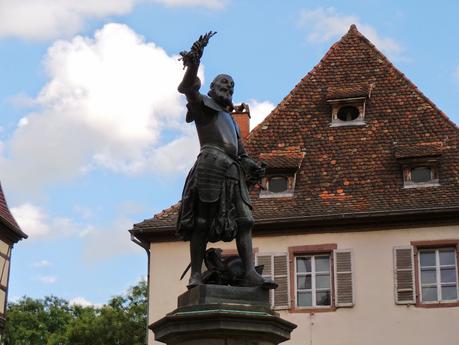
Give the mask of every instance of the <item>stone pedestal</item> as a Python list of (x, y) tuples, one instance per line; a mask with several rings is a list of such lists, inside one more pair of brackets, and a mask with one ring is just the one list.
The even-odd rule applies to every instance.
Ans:
[(290, 333), (297, 326), (282, 319), (269, 307), (269, 291), (261, 288), (251, 288), (210, 285), (200, 285), (179, 296), (178, 301), (178, 308), (148, 327), (155, 333), (155, 340), (171, 345), (237, 345), (241, 344), (252, 345), (275, 345), (290, 339)]

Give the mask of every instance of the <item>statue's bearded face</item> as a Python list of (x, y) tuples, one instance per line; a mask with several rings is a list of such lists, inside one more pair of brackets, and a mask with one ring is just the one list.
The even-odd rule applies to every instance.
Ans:
[(232, 97), (234, 90), (234, 82), (231, 76), (223, 74), (219, 74), (213, 81), (210, 86), (210, 90), (208, 94), (215, 101), (220, 105), (224, 107), (232, 107)]

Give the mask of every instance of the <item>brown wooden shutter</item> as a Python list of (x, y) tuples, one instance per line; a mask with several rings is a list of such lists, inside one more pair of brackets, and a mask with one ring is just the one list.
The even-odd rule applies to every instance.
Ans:
[(413, 264), (413, 253), (411, 245), (406, 247), (394, 247), (394, 273), (395, 295), (395, 304), (415, 304), (415, 296)]
[(354, 304), (353, 272), (352, 257), (351, 250), (334, 250), (334, 265), (335, 287), (335, 303), (336, 307), (352, 307)]
[(278, 288), (274, 290), (270, 290), (270, 303), (275, 309), (288, 308), (290, 299), (289, 296), (289, 286), (288, 263), (288, 257), (286, 253), (274, 254), (259, 254), (256, 261), (257, 265), (264, 265), (263, 273), (263, 277), (273, 279), (278, 284)]
[(290, 299), (289, 296), (289, 287), (288, 264), (288, 256), (285, 254), (278, 254), (273, 256), (274, 270), (274, 280), (278, 285), (277, 289), (274, 290), (274, 307), (279, 308), (288, 308)]
[[(261, 254), (256, 256), (256, 265), (262, 265), (264, 266), (262, 275), (264, 278), (268, 278), (273, 279), (273, 270), (272, 265), (273, 267), (272, 259), (272, 255), (265, 255)], [(270, 290), (269, 294), (270, 298), (270, 303), (272, 307), (274, 304), (274, 295), (273, 290)]]

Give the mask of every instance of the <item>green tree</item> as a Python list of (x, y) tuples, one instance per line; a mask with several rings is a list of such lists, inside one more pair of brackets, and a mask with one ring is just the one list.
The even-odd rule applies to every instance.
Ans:
[(113, 344), (114, 345), (142, 345), (146, 344), (147, 324), (147, 284), (142, 280), (138, 285), (131, 287), (127, 295), (113, 297), (108, 304), (96, 310), (94, 308), (95, 314), (91, 314), (86, 310), (67, 327), (66, 338), (68, 342), (66, 345), (84, 345), (88, 344), (99, 345)]
[(147, 284), (142, 280), (138, 285), (131, 287), (125, 295), (115, 296), (105, 305), (101, 307), (70, 305), (67, 301), (54, 297), (47, 297), (43, 299), (35, 299), (24, 297), (17, 302), (9, 303), (4, 340), (4, 345), (142, 345), (146, 345), (147, 319)]

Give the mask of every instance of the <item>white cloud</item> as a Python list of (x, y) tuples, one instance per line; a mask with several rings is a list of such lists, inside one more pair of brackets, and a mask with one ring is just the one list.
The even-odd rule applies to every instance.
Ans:
[(22, 229), (32, 238), (42, 237), (48, 235), (50, 232), (50, 226), (46, 223), (47, 215), (43, 211), (43, 210), (29, 203), (28, 203), (15, 207), (11, 208), (11, 212)]
[(132, 228), (133, 221), (128, 219), (118, 219), (111, 225), (106, 228), (91, 232), (86, 238), (86, 242), (83, 257), (86, 262), (90, 264), (94, 262), (106, 260), (119, 255), (128, 254), (141, 253), (143, 250), (137, 245), (130, 240), (130, 234), (126, 230)]
[(78, 296), (69, 300), (69, 304), (73, 306), (75, 305), (85, 307), (101, 307), (101, 305), (92, 303), (83, 297)]
[(163, 4), (169, 6), (177, 7), (180, 6), (197, 6), (206, 7), (212, 9), (222, 9), (228, 4), (229, 0), (152, 0), (155, 2)]
[(27, 117), (24, 117), (20, 119), (18, 123), (18, 127), (22, 127), (28, 125), (29, 122)]
[(67, 37), (77, 32), (83, 28), (87, 18), (101, 18), (106, 16), (126, 14), (130, 12), (135, 2), (134, 0), (81, 0), (77, 1), (71, 0), (2, 0), (0, 3), (0, 36), (16, 36), (34, 40), (49, 39), (60, 37)]
[[(128, 229), (132, 228), (133, 220), (126, 217), (132, 210), (120, 209), (120, 217), (111, 224), (104, 226), (95, 226), (85, 223), (79, 223), (72, 219), (64, 217), (51, 217), (41, 208), (29, 203), (27, 203), (10, 209), (20, 226), (29, 236), (29, 240), (39, 240), (69, 236), (74, 237), (79, 237), (83, 243), (83, 259), (90, 263), (108, 259), (120, 255), (138, 253), (142, 251), (140, 247), (131, 241)], [(33, 263), (33, 267), (42, 268), (51, 266), (51, 262), (45, 260), (41, 260)], [(40, 277), (39, 281), (51, 283), (52, 278), (46, 277)]]
[(11, 208), (11, 212), (22, 229), (28, 234), (30, 239), (40, 239), (54, 237), (74, 235), (81, 235), (93, 230), (91, 226), (78, 224), (69, 218), (63, 217), (51, 217), (41, 208), (30, 203), (26, 203), (19, 206)]
[(94, 18), (104, 18), (108, 16), (114, 16), (128, 14), (137, 4), (144, 3), (157, 3), (169, 6), (197, 6), (206, 7), (210, 9), (222, 9), (228, 1), (226, 0), (95, 0), (0, 0), (0, 37), (11, 36), (34, 40), (42, 40), (63, 37), (68, 37), (78, 32), (83, 29), (87, 20)]
[[(102, 168), (123, 173), (138, 173), (144, 171), (176, 171), (190, 166), (198, 147), (196, 136), (184, 122), (184, 98), (178, 94), (177, 87), (183, 75), (182, 67), (176, 56), (170, 56), (161, 48), (152, 43), (148, 43), (127, 26), (118, 24), (107, 24), (91, 38), (78, 36), (69, 41), (59, 40), (50, 47), (44, 61), (50, 79), (33, 102), (42, 110), (27, 115), (5, 147), (5, 152), (0, 158), (0, 171), (5, 182), (28, 194), (44, 185), (68, 180), (93, 169)], [(161, 134), (166, 130), (175, 132), (175, 139), (165, 143), (161, 142)]]
[(53, 276), (42, 276), (38, 277), (38, 280), (44, 284), (53, 284), (57, 281), (57, 277)]
[(382, 36), (371, 26), (362, 22), (357, 16), (351, 15), (347, 15), (337, 12), (335, 8), (331, 7), (326, 8), (320, 7), (313, 10), (302, 10), (300, 14), (299, 23), (300, 26), (309, 28), (308, 41), (313, 42), (326, 42), (336, 38), (347, 32), (351, 24), (356, 24), (359, 30), (376, 46), (385, 52), (396, 56), (402, 53), (403, 49), (398, 42), (391, 38)]
[(41, 261), (34, 262), (32, 266), (38, 268), (44, 268), (49, 267), (53, 264), (47, 260), (39, 260)]
[(251, 129), (255, 128), (256, 126), (264, 120), (266, 116), (270, 114), (270, 112), (274, 109), (275, 105), (272, 103), (268, 101), (258, 101), (253, 99), (248, 101), (250, 112), (251, 117), (250, 124)]

